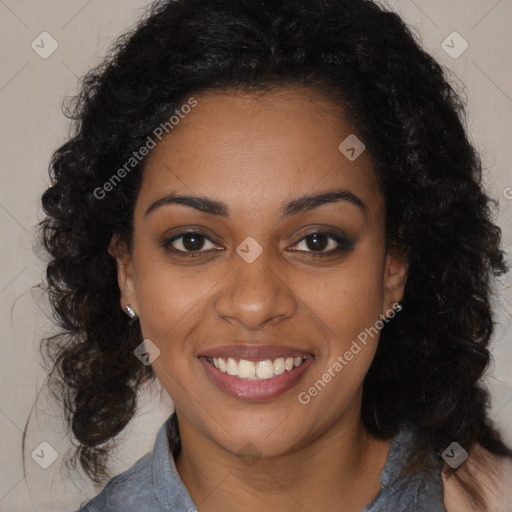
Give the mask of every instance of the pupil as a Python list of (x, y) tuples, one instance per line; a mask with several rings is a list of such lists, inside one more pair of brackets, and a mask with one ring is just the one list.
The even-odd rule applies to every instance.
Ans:
[(194, 251), (200, 249), (202, 246), (201, 242), (200, 244), (201, 235), (191, 234), (183, 236), (183, 245), (187, 250)]
[[(310, 235), (309, 240), (314, 240), (314, 244), (309, 244), (308, 242), (308, 248), (311, 249), (316, 249), (320, 251), (324, 250), (326, 246), (326, 239), (325, 235), (319, 234), (312, 234), (314, 235)], [(319, 238), (321, 239), (319, 243)], [(323, 239), (323, 244), (322, 242)]]

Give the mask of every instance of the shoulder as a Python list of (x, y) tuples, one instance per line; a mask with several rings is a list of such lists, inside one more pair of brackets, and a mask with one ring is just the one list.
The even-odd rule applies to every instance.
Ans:
[[(479, 444), (471, 452), (468, 458), (458, 470), (462, 478), (473, 477), (480, 487), (483, 498), (490, 512), (512, 512), (512, 460), (507, 457), (501, 457), (490, 453)], [(444, 488), (444, 502), (447, 512), (479, 512), (470, 498), (453, 476), (447, 477), (443, 472), (442, 476)]]
[[(135, 510), (133, 506), (143, 503), (148, 506), (154, 498), (152, 494), (151, 475), (151, 454), (147, 454), (139, 459), (135, 464), (125, 471), (110, 480), (99, 494), (83, 504), (77, 512), (95, 512), (98, 510), (112, 512), (131, 510)], [(149, 509), (143, 507), (136, 510), (144, 511)], [(133, 508), (126, 507), (129, 505)]]

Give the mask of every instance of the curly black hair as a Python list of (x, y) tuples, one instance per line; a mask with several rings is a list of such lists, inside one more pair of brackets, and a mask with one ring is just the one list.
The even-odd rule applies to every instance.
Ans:
[[(40, 224), (42, 240), (51, 257), (47, 267), (46, 284), (60, 332), (41, 341), (53, 363), (47, 380), (55, 396), (63, 402), (66, 420), (79, 443), (73, 455), (96, 484), (108, 478), (106, 463), (115, 439), (136, 413), (138, 388), (155, 376), (151, 366), (142, 366), (132, 351), (143, 341), (139, 324), (128, 319), (121, 309), (115, 261), (107, 250), (114, 234), (131, 245), (134, 205), (144, 171), (145, 158), (108, 191), (108, 199), (99, 199), (98, 191), (163, 122), (192, 95), (211, 90), (263, 91), (289, 84), (317, 88), (343, 109), (369, 153), (386, 201), (386, 240), (408, 258), (409, 270), (402, 312), (383, 328), (376, 355), (364, 382), (361, 416), (368, 431), (378, 438), (391, 438), (404, 421), (416, 425), (421, 435), (407, 472), (425, 464), (425, 455), (433, 450), (438, 455), (455, 440), (468, 451), (477, 443), (498, 456), (512, 455), (488, 415), (489, 394), (480, 381), (490, 361), (489, 344), (495, 327), (491, 305), (493, 279), (509, 270), (500, 246), (501, 231), (493, 222), (495, 202), (486, 195), (481, 180), (482, 163), (465, 130), (465, 102), (447, 77), (447, 71), (421, 48), (420, 40), (397, 14), (370, 0), (178, 0), (154, 2), (139, 23), (115, 42), (103, 63), (87, 74), (67, 114), (75, 123), (68, 141), (54, 152), (50, 165), (51, 186), (43, 193), (42, 202), (46, 217)], [(480, 507), (486, 509), (474, 481), (462, 476), (455, 476)]]

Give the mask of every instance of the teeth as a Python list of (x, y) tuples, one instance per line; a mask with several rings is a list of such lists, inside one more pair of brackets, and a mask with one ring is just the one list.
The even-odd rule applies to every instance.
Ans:
[(285, 369), (285, 359), (283, 358), (279, 358), (274, 360), (274, 374), (277, 375), (284, 373)]
[(241, 378), (252, 378), (256, 376), (256, 369), (254, 363), (251, 362), (246, 360), (240, 360), (238, 367), (238, 376)]
[(228, 358), (227, 365), (227, 373), (230, 375), (239, 375), (239, 366), (235, 360), (231, 358)]
[(227, 363), (223, 360), (225, 359), (218, 358), (214, 358), (213, 360), (215, 365), (215, 361), (217, 361), (218, 367), (221, 372), (226, 373), (227, 371)]
[(256, 376), (262, 379), (268, 379), (274, 376), (274, 373), (273, 364), (271, 360), (267, 360), (263, 361), (259, 361), (256, 366)]
[(239, 362), (232, 358), (225, 359), (221, 358), (212, 358), (213, 365), (222, 372), (233, 376), (237, 376), (242, 379), (255, 380), (266, 380), (282, 374), (286, 371), (290, 371), (302, 364), (306, 357), (298, 357), (278, 358), (273, 361), (269, 359), (256, 362), (241, 359)]

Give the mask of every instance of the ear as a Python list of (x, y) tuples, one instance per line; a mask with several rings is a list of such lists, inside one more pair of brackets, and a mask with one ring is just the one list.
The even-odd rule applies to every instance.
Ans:
[(408, 269), (408, 263), (403, 256), (393, 249), (389, 249), (386, 257), (384, 275), (384, 303), (385, 311), (391, 309), (394, 303), (400, 301), (403, 297), (405, 286), (407, 281)]
[(120, 307), (126, 314), (125, 306), (128, 305), (138, 314), (138, 307), (135, 286), (134, 271), (132, 257), (130, 250), (126, 242), (120, 239), (119, 235), (115, 234), (110, 241), (108, 252), (115, 259), (117, 267), (117, 271), (118, 283), (120, 291)]

